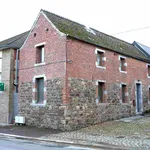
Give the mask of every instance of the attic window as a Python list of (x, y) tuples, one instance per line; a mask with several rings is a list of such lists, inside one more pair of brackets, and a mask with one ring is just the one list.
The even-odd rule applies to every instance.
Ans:
[(42, 43), (35, 45), (36, 51), (36, 64), (41, 64), (42, 63), (43, 65), (44, 61), (44, 52), (45, 44), (47, 43), (43, 42), (45, 43)]
[(36, 48), (36, 63), (43, 63), (44, 61), (44, 46), (40, 46)]

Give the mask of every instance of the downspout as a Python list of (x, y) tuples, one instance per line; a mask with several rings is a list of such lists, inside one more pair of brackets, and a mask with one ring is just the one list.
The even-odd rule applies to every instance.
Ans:
[(15, 81), (14, 85), (16, 86), (15, 91), (17, 94), (18, 92), (18, 73), (19, 67), (18, 69), (19, 65), (19, 61), (18, 63), (19, 59), (18, 61), (19, 55), (19, 49), (17, 49), (16, 56), (16, 65), (15, 63), (16, 67), (16, 68), (15, 72), (16, 70), (15, 77)]

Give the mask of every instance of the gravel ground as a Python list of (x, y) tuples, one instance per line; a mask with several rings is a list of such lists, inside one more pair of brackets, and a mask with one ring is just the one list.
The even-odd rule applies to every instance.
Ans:
[(150, 117), (144, 117), (136, 119), (132, 119), (129, 121), (118, 120), (116, 121), (110, 121), (93, 125), (89, 127), (83, 128), (79, 130), (67, 132), (63, 132), (59, 130), (36, 128), (24, 126), (1, 126), (0, 129), (0, 133), (14, 134), (23, 136), (36, 137), (43, 139), (48, 139), (53, 141), (58, 140), (56, 141), (71, 142), (75, 142), (80, 144), (85, 143), (86, 143), (107, 144), (120, 146), (121, 147), (125, 147), (131, 149), (136, 149), (140, 150), (141, 149), (143, 150), (150, 149)]

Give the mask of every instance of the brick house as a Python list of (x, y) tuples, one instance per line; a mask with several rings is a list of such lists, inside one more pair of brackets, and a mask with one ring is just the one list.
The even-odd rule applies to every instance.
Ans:
[[(16, 61), (17, 49), (19, 49), (22, 45), (27, 36), (27, 33), (29, 32), (24, 32), (26, 33), (23, 33), (8, 39), (0, 42), (0, 83), (4, 83), (5, 88), (4, 91), (0, 91), (0, 101), (1, 105), (0, 114), (0, 124), (5, 124), (12, 123), (15, 114), (14, 114), (16, 110), (14, 112), (13, 96), (17, 91), (17, 87), (15, 83), (15, 79), (17, 76), (15, 78), (16, 72)], [(17, 105), (16, 108), (17, 110)]]
[(21, 48), (20, 53), (19, 78), (19, 93), (20, 97), (19, 102), (19, 114), (26, 117), (26, 124), (36, 126), (66, 130), (70, 130), (108, 120), (140, 114), (149, 109), (150, 109), (149, 99), (150, 91), (150, 77), (149, 66), (150, 60), (148, 56), (144, 54), (138, 49), (131, 44), (75, 22), (43, 10), (41, 10), (25, 42)]

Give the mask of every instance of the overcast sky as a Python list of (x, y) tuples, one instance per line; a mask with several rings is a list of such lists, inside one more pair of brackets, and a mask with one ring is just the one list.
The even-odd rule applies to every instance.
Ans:
[[(112, 35), (116, 37), (124, 40), (131, 43), (135, 40), (150, 47), (150, 0), (1, 0), (0, 5), (0, 41), (28, 30), (31, 28), (40, 10), (40, 9), (44, 9), (59, 15), (80, 23), (89, 26), (107, 34)], [(119, 32), (121, 34), (115, 34)]]

